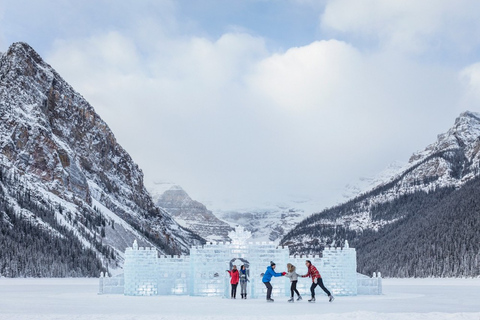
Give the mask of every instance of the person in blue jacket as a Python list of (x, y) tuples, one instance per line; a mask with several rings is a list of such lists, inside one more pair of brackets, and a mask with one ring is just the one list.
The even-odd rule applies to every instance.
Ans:
[(287, 273), (286, 272), (278, 273), (274, 271), (276, 264), (272, 261), (271, 261), (269, 266), (268, 266), (266, 271), (263, 276), (262, 281), (266, 287), (267, 289), (267, 294), (266, 298), (267, 302), (274, 302), (274, 301), (271, 297), (272, 290), (273, 288), (271, 284), (270, 283), (272, 277), (274, 276), (276, 277), (283, 276)]

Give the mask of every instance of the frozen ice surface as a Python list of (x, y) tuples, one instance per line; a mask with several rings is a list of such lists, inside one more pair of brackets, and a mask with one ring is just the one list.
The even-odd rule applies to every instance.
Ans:
[[(480, 278), (474, 279), (383, 279), (383, 295), (338, 296), (333, 303), (329, 303), (327, 298), (318, 296), (315, 304), (309, 303), (305, 300), (289, 304), (286, 297), (276, 297), (273, 304), (267, 303), (262, 299), (233, 300), (220, 297), (207, 297), (162, 295), (143, 297), (107, 294), (97, 295), (98, 278), (57, 279), (35, 278), (0, 278), (0, 320), (101, 320), (131, 320), (135, 319), (152, 320), (261, 320), (321, 319), (326, 320), (355, 319), (360, 320), (446, 320), (480, 320)], [(304, 295), (308, 292), (300, 291)]]
[[(247, 285), (247, 296), (251, 298), (265, 297), (266, 289), (262, 281), (262, 275), (272, 260), (276, 263), (276, 272), (280, 273), (286, 270), (287, 263), (293, 263), (297, 268), (297, 273), (301, 275), (308, 273), (304, 262), (308, 259), (319, 269), (326, 287), (335, 295), (356, 295), (360, 290), (362, 294), (381, 294), (381, 278), (357, 277), (356, 268), (356, 249), (350, 248), (347, 241), (343, 248), (326, 248), (323, 252), (323, 257), (317, 256), (289, 256), (289, 251), (287, 247), (279, 247), (271, 242), (247, 242), (252, 234), (241, 227), (237, 227), (234, 232), (229, 233), (232, 243), (209, 243), (203, 246), (192, 247), (189, 256), (163, 256), (157, 257), (157, 251), (152, 248), (138, 248), (136, 241), (132, 247), (127, 249), (125, 254), (124, 275), (124, 294), (137, 296), (154, 295), (174, 295), (217, 296), (230, 297), (230, 278), (227, 272), (235, 264), (239, 270), (241, 265), (245, 265), (249, 276), (249, 281)], [(271, 282), (273, 287), (273, 297), (290, 296), (290, 282), (288, 278), (282, 277), (274, 277)], [(99, 293), (112, 293), (121, 291), (120, 287), (115, 287), (115, 282), (120, 286), (121, 281), (113, 282), (105, 279), (100, 279), (102, 285), (110, 284), (110, 288), (100, 288)], [(297, 287), (300, 291), (308, 292), (312, 280), (300, 278)], [(319, 295), (324, 293), (319, 288)]]

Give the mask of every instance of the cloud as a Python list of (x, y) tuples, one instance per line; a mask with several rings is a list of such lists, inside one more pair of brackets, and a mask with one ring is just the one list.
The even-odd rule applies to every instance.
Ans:
[(464, 103), (469, 103), (472, 104), (466, 107), (470, 108), (479, 108), (477, 107), (480, 103), (480, 62), (476, 63), (466, 67), (458, 74), (465, 87)]
[(327, 109), (332, 108), (331, 101), (342, 94), (338, 91), (348, 86), (353, 89), (352, 82), (358, 73), (363, 73), (361, 65), (361, 57), (355, 48), (341, 41), (332, 40), (314, 42), (306, 46), (288, 49), (285, 53), (275, 54), (259, 62), (257, 66), (256, 73), (250, 80), (251, 90), (256, 91), (261, 95), (266, 95), (273, 103), (286, 109), (297, 110), (316, 108)]
[(461, 0), (453, 2), (448, 0), (432, 1), (400, 0), (387, 1), (377, 0), (356, 1), (352, 0), (330, 0), (327, 5), (321, 17), (321, 24), (324, 29), (331, 30), (350, 35), (364, 40), (369, 40), (379, 43), (381, 47), (386, 47), (391, 49), (409, 53), (423, 53), (428, 50), (451, 50), (468, 51), (474, 49), (480, 44), (480, 39), (478, 35), (480, 30), (480, 22), (476, 13), (480, 11), (480, 3), (474, 0)]
[[(281, 201), (291, 196), (312, 198), (323, 201), (324, 205), (334, 205), (345, 185), (360, 176), (376, 173), (395, 160), (406, 160), (415, 151), (434, 141), (437, 134), (448, 129), (460, 112), (458, 102), (463, 93), (458, 68), (411, 59), (408, 53), (426, 50), (421, 40), (437, 36), (445, 25), (442, 19), (445, 6), (423, 22), (408, 1), (403, 9), (370, 0), (375, 17), (363, 6), (354, 1), (358, 15), (349, 19), (345, 1), (329, 2), (322, 20), (323, 26), (350, 34), (373, 37), (378, 33), (383, 47), (378, 50), (369, 50), (346, 40), (337, 39), (313, 41), (305, 45), (277, 51), (267, 47), (268, 39), (245, 32), (226, 32), (217, 37), (199, 36), (200, 32), (188, 33), (174, 18), (158, 20), (148, 15), (132, 18), (120, 28), (106, 28), (87, 36), (57, 40), (46, 57), (47, 61), (91, 103), (113, 130), (119, 141), (145, 171), (147, 181), (169, 180), (181, 185), (195, 199), (219, 203), (225, 200), (247, 203)], [(461, 79), (471, 88), (476, 88), (477, 68), (466, 68)], [(389, 50), (403, 43), (409, 46), (408, 50)], [(402, 28), (411, 23), (424, 29)], [(427, 10), (420, 5), (419, 12)]]

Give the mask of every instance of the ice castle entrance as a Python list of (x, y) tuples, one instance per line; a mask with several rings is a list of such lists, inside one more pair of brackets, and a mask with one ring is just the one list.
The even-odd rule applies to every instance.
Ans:
[[(232, 269), (235, 264), (236, 268), (237, 266), (238, 272), (241, 272), (241, 266), (244, 265), (246, 269), (247, 277), (248, 280), (246, 290), (247, 296), (250, 297), (252, 296), (250, 289), (251, 286), (249, 286), (250, 282), (249, 276), (250, 270), (250, 265), (249, 261), (243, 258), (234, 258), (230, 260), (229, 266), (229, 270), (233, 270)], [(236, 295), (240, 297), (241, 295), (241, 286), (240, 281), (237, 288), (237, 293)], [(227, 294), (229, 295), (231, 291), (227, 290)], [(230, 285), (230, 281), (228, 281), (229, 286)]]

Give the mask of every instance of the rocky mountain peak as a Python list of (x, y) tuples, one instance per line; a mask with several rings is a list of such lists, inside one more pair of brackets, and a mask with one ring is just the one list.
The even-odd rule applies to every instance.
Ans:
[(451, 150), (461, 150), (470, 161), (473, 161), (478, 155), (480, 132), (480, 114), (468, 111), (461, 113), (455, 121), (454, 125), (446, 132), (438, 135), (437, 141), (430, 145), (423, 151), (413, 154), (409, 162), (412, 164), (420, 160), (420, 161), (436, 153)]
[(203, 204), (198, 201), (192, 199), (187, 192), (177, 185), (172, 185), (166, 190), (162, 189), (162, 184), (157, 184), (157, 188), (149, 191), (157, 196), (155, 196), (157, 206), (161, 207), (171, 214), (174, 219), (181, 225), (197, 233), (207, 240), (214, 241), (229, 241), (228, 232), (233, 229), (229, 224), (219, 219)]
[[(88, 243), (92, 241), (85, 228), (93, 228), (88, 221), (96, 216), (98, 221), (110, 220), (118, 224), (116, 229), (108, 229), (102, 242), (121, 252), (137, 237), (142, 245), (155, 245), (164, 253), (187, 253), (191, 245), (202, 243), (201, 238), (176, 224), (166, 212), (156, 206), (144, 185), (143, 173), (127, 152), (118, 143), (113, 133), (89, 103), (76, 91), (26, 43), (19, 42), (13, 44), (0, 58), (0, 169), (9, 175), (21, 177), (20, 182), (4, 187), (10, 195), (9, 202), (13, 204), (19, 183), (38, 201), (44, 200), (54, 208), (70, 208), (59, 210), (58, 215), (70, 229), (77, 230), (80, 240)], [(37, 215), (33, 210), (28, 215)], [(90, 231), (95, 234), (99, 229)]]

